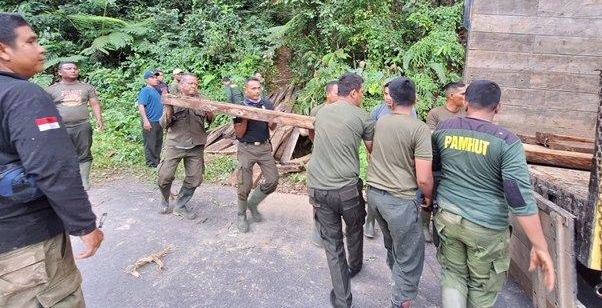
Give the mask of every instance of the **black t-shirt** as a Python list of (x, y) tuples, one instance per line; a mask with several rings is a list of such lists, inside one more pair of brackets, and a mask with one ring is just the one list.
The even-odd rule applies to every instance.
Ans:
[(20, 160), (25, 172), (34, 178), (37, 186), (47, 196), (40, 199), (26, 203), (0, 204), (0, 254), (49, 239), (65, 231), (72, 235), (77, 236), (88, 234), (96, 228), (96, 217), (92, 211), (88, 197), (82, 186), (78, 162), (74, 147), (67, 133), (63, 122), (50, 96), (40, 87), (13, 74), (0, 71), (0, 148), (2, 163), (6, 164), (11, 157)]
[[(236, 138), (241, 142), (251, 143), (254, 142), (264, 142), (268, 140), (270, 136), (268, 124), (267, 122), (248, 119), (247, 128), (245, 133), (242, 138)], [(262, 98), (260, 102), (256, 104), (246, 99), (243, 102), (245, 106), (260, 108), (270, 110), (275, 110), (272, 104), (267, 98)], [(243, 118), (234, 118), (233, 120), (235, 124), (241, 122)]]

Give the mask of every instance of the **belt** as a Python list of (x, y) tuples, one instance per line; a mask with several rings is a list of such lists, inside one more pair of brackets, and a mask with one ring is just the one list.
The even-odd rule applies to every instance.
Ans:
[(266, 140), (264, 141), (247, 142), (241, 141), (241, 143), (248, 145), (253, 145), (257, 146), (268, 143), (270, 141)]

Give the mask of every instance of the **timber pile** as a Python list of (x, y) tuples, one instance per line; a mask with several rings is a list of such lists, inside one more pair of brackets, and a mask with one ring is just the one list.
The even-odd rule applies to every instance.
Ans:
[(541, 132), (536, 132), (535, 136), (531, 136), (519, 135), (524, 145), (526, 157), (529, 163), (553, 166), (574, 169), (590, 171), (592, 166), (592, 162), (594, 149), (594, 140), (587, 138), (563, 135)]
[[(304, 170), (304, 166), (309, 159), (309, 155), (305, 156), (301, 158), (293, 159), (293, 155), (301, 139), (300, 128), (295, 126), (279, 124), (276, 130), (271, 132), (271, 141), (274, 155), (278, 168), (280, 174), (284, 174), (300, 172)], [(232, 123), (228, 123), (212, 131), (208, 136), (205, 151), (206, 153), (228, 155), (236, 154), (237, 150), (237, 141), (234, 132), (234, 128)], [(282, 121), (289, 124), (298, 124), (297, 121), (303, 126), (308, 126), (308, 117), (292, 114), (292, 111), (295, 99), (295, 90), (294, 86), (289, 86), (281, 92), (271, 94), (268, 98), (274, 105), (276, 111), (283, 112), (291, 115)], [(260, 169), (256, 166), (254, 170), (254, 182), (258, 181), (261, 175)], [(234, 183), (235, 176), (234, 173), (228, 181)], [(215, 109), (216, 111), (225, 113), (227, 111)], [(265, 109), (261, 111), (265, 114)], [(173, 101), (174, 97), (169, 99)]]

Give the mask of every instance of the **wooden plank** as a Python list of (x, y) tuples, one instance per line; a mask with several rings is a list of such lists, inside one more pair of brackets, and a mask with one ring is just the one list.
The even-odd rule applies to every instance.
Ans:
[(515, 70), (495, 68), (485, 68), (473, 67), (471, 62), (466, 65), (464, 75), (464, 80), (467, 84), (474, 80), (481, 79), (487, 79), (496, 81), (502, 89), (508, 88), (523, 89), (532, 89), (547, 90), (564, 91), (595, 94), (598, 93), (598, 76), (590, 75), (563, 73), (557, 73), (551, 74), (543, 72), (534, 72), (527, 70)]
[(311, 155), (312, 154), (307, 154), (309, 155), (305, 155), (305, 156), (290, 160), (289, 163), (294, 164), (300, 164), (304, 165), (308, 163), (310, 159)]
[(219, 127), (220, 128), (215, 129), (209, 133), (207, 138), (206, 145), (206, 146), (210, 145), (219, 139), (222, 135), (225, 130), (227, 130), (229, 124), (225, 124)]
[(594, 146), (593, 143), (589, 143), (572, 141), (551, 141), (548, 146), (550, 149), (566, 151), (577, 152), (584, 153), (593, 154), (594, 150)]
[(534, 47), (535, 35), (529, 34), (498, 33), (474, 31), (470, 31), (469, 35), (470, 47), (471, 50), (476, 50), (516, 52), (532, 52)]
[(299, 132), (299, 128), (295, 127), (292, 132), (290, 136), (285, 144), (283, 144), (284, 148), (282, 156), (279, 160), (283, 163), (288, 163), (292, 158), (292, 156), (298, 141), (300, 133)]
[(279, 123), (277, 124), (313, 129), (313, 117), (295, 114), (250, 107), (241, 105), (217, 102), (201, 98), (185, 98), (172, 95), (165, 95), (162, 99), (164, 104), (196, 109), (207, 111), (223, 113), (236, 117), (240, 117), (262, 121)]
[(285, 141), (288, 137), (293, 128), (294, 127), (288, 126), (278, 126), (277, 128), (272, 134), (270, 141), (271, 142), (273, 151), (276, 151), (283, 141)]
[(503, 33), (534, 34), (573, 37), (602, 38), (602, 19), (563, 18), (543, 16), (515, 16), (473, 13), (471, 19), (471, 31)]
[(570, 105), (572, 111), (597, 112), (598, 97), (597, 94), (583, 93), (578, 93), (566, 91), (546, 90), (504, 88), (502, 91), (502, 103), (509, 105), (515, 105), (519, 106), (526, 105), (540, 109), (554, 109), (566, 111), (568, 105)]
[(467, 65), (474, 68), (486, 68), (517, 70), (526, 70), (534, 72), (548, 73), (568, 73), (590, 75), (597, 75), (596, 68), (602, 67), (602, 57), (542, 54), (481, 50), (476, 50), (470, 49), (467, 55)]
[(542, 109), (535, 106), (515, 106), (502, 103), (502, 111), (495, 117), (494, 122), (516, 133), (533, 135), (538, 131), (544, 131), (559, 134), (566, 134), (586, 136), (594, 136), (595, 128), (597, 117), (597, 113), (593, 112), (567, 112), (566, 110), (546, 109)]
[(591, 143), (592, 149), (595, 139), (582, 137), (566, 135), (556, 134), (545, 132), (536, 132), (535, 137), (539, 144), (546, 146), (551, 142), (557, 141), (574, 142), (587, 143)]
[(222, 150), (231, 146), (234, 142), (235, 141), (230, 139), (224, 138), (223, 138), (218, 141), (210, 145), (205, 148), (205, 152), (209, 153), (213, 153), (218, 152)]
[(550, 54), (576, 55), (587, 56), (600, 56), (600, 52), (602, 49), (602, 38), (565, 37), (563, 36), (544, 36), (535, 36), (532, 48), (533, 53)]
[(528, 163), (532, 163), (555, 166), (583, 170), (590, 170), (592, 165), (592, 155), (583, 153), (571, 152), (548, 149), (546, 147), (528, 144), (523, 144)]
[(522, 134), (516, 134), (521, 140), (521, 142), (529, 144), (533, 144), (536, 145), (540, 144), (536, 138), (536, 137), (532, 135)]
[(497, 1), (483, 0), (475, 0), (472, 8), (474, 13), (481, 14), (506, 15), (515, 15), (532, 16), (537, 14), (538, 8), (538, 1), (512, 0)]
[(543, 16), (567, 17), (586, 18), (600, 18), (602, 15), (602, 2), (598, 0), (539, 0), (538, 14), (536, 15)]

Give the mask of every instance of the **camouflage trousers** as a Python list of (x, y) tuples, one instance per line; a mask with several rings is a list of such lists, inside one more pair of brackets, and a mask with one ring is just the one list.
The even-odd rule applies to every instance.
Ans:
[(70, 241), (68, 235), (62, 233), (50, 239), (9, 252), (0, 254), (0, 308), (81, 308), (85, 307), (81, 286), (82, 279), (80, 273), (75, 264)]
[[(435, 226), (440, 238), (437, 257), (442, 269), (441, 283), (443, 288), (454, 288), (466, 296), (468, 307), (475, 307), (484, 308), (493, 306), (506, 280), (510, 262), (509, 250), (510, 236), (510, 229), (496, 230), (484, 227), (469, 221), (460, 216), (445, 210), (439, 210), (434, 219)], [(444, 303), (443, 308), (452, 308)]]

